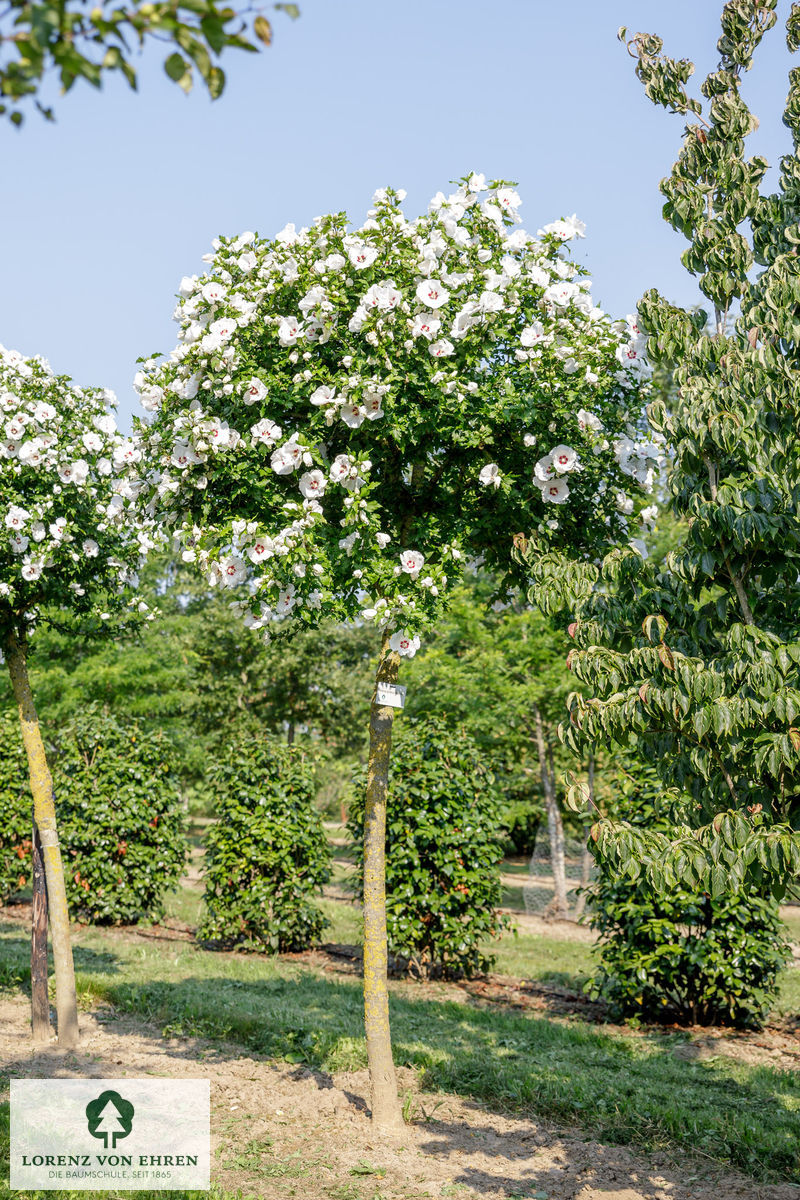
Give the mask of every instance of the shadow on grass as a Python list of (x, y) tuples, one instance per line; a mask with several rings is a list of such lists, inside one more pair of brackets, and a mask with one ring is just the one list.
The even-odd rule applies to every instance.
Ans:
[[(768, 1068), (745, 1066), (724, 1058), (688, 1064), (672, 1055), (675, 1037), (661, 1034), (625, 1038), (575, 1022), (567, 1023), (465, 1003), (410, 998), (393, 993), (391, 1001), (395, 1062), (418, 1069), (424, 1089), (452, 1092), (498, 1109), (580, 1124), (606, 1143), (634, 1142), (645, 1149), (683, 1147), (745, 1171), (763, 1181), (800, 1182), (800, 1077)], [(91, 989), (119, 1009), (144, 1017), (172, 1036), (225, 1039), (258, 1053), (328, 1072), (360, 1069), (365, 1065), (360, 984), (350, 980), (330, 980), (305, 971), (294, 978), (241, 979), (195, 976), (176, 982), (156, 981), (137, 984), (91, 979)], [(169, 1052), (195, 1058), (197, 1050), (189, 1046)]]
[[(21, 988), (30, 994), (30, 941), (25, 938), (4, 936), (0, 941), (0, 948), (2, 952), (0, 959), (0, 990)], [(120, 961), (117, 955), (108, 951), (99, 951), (76, 944), (73, 948), (73, 958), (76, 971), (88, 972), (104, 975), (120, 973)], [(52, 971), (52, 959), (48, 964)]]

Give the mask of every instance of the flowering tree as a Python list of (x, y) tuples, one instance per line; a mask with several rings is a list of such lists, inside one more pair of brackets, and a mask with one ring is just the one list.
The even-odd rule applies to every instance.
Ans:
[(141, 431), (149, 469), (144, 490), (149, 514), (173, 533), (182, 553), (228, 594), (249, 628), (282, 637), (326, 617), (376, 622), (384, 634), (370, 724), (370, 751), (365, 817), (365, 1017), (374, 1121), (385, 1128), (401, 1123), (389, 1037), (384, 882), (385, 799), (393, 706), (377, 702), (378, 686), (395, 683), (401, 658), (414, 656), (423, 632), (443, 610), (466, 560), (481, 556), (506, 586), (521, 579), (511, 555), (514, 531), (529, 530), (540, 547), (594, 547), (627, 534), (631, 485), (648, 486), (658, 448), (639, 434), (643, 371), (638, 333), (628, 322), (612, 323), (591, 300), (589, 279), (564, 253), (565, 244), (585, 231), (576, 217), (549, 224), (534, 237), (517, 228), (520, 200), (512, 186), (471, 174), (450, 196), (436, 195), (427, 213), (410, 222), (400, 209), (405, 193), (379, 190), (364, 225), (350, 233), (345, 213), (323, 216), (309, 229), (286, 228), (271, 242), (250, 233), (216, 240), (204, 277), (183, 278), (176, 313), (180, 342), (168, 361), (147, 360), (135, 383), (152, 420)]
[[(88, 633), (104, 626), (130, 605), (129, 587), (136, 584), (134, 565), (149, 539), (144, 529), (137, 540), (127, 533), (126, 516), (135, 492), (127, 478), (128, 467), (142, 453), (117, 431), (112, 409), (114, 394), (102, 389), (82, 389), (52, 372), (46, 362), (0, 348), (0, 406), (3, 422), (3, 440), (0, 444), (0, 515), (6, 538), (0, 553), (0, 644), (9, 669), (29, 765), (34, 817), (34, 869), (36, 873), (39, 847), (46, 881), (55, 971), (59, 1045), (74, 1046), (78, 1036), (76, 1000), (66, 896), (52, 785), (27, 671), (28, 639), (36, 621), (65, 610), (81, 618)], [(44, 1019), (34, 1029), (35, 1037), (47, 1036), (46, 953), (43, 996)]]
[[(698, 277), (715, 319), (676, 307), (651, 290), (640, 305), (652, 359), (675, 363), (676, 393), (671, 402), (652, 405), (651, 417), (673, 446), (669, 483), (675, 512), (687, 520), (686, 538), (659, 569), (624, 552), (614, 552), (599, 570), (585, 570), (571, 663), (587, 694), (574, 696), (568, 739), (573, 745), (628, 743), (632, 735), (658, 770), (666, 792), (665, 815), (678, 803), (685, 816), (667, 829), (597, 822), (598, 849), (619, 872), (635, 877), (643, 870), (658, 892), (686, 887), (709, 891), (714, 898), (747, 886), (780, 896), (800, 870), (800, 599), (798, 576), (800, 461), (796, 447), (799, 395), (797, 300), (800, 290), (797, 215), (800, 202), (800, 71), (793, 67), (783, 121), (792, 133), (793, 149), (782, 158), (777, 192), (761, 193), (767, 160), (745, 157), (745, 137), (758, 125), (741, 96), (741, 83), (763, 36), (775, 24), (777, 0), (732, 0), (722, 9), (719, 67), (702, 82), (699, 99), (686, 89), (694, 65), (664, 56), (660, 37), (637, 33), (628, 45), (649, 98), (688, 120), (681, 155), (663, 184), (665, 218), (691, 242), (682, 260)], [(800, 49), (800, 6), (793, 4), (786, 20), (789, 50)]]

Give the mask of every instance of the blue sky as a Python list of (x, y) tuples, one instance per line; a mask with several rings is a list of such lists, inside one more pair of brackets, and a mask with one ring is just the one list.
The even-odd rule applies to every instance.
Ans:
[[(614, 316), (630, 312), (644, 289), (655, 286), (675, 301), (691, 302), (698, 294), (678, 259), (685, 242), (662, 221), (658, 181), (668, 172), (680, 145), (682, 121), (650, 105), (616, 36), (618, 25), (662, 34), (669, 53), (694, 59), (700, 72), (715, 65), (720, 0), (508, 0), (494, 7), (486, 0), (301, 0), (302, 17), (294, 23), (276, 13), (274, 45), (261, 55), (225, 54), (228, 87), (213, 104), (199, 88), (187, 98), (163, 76), (161, 47), (151, 46), (140, 60), (140, 93), (132, 94), (116, 79), (100, 93), (81, 85), (56, 104), (57, 122), (47, 125), (32, 111), (21, 131), (0, 124), (2, 267), (0, 342), (29, 354), (40, 353), (79, 382), (115, 388), (125, 424), (136, 405), (131, 385), (137, 355), (170, 350), (175, 340), (170, 316), (180, 275), (198, 272), (214, 235), (252, 229), (270, 237), (288, 221), (305, 224), (319, 213), (344, 209), (360, 221), (376, 186), (406, 187), (406, 212), (413, 216), (447, 182), (471, 170), (518, 181), (526, 229), (576, 211), (589, 228), (577, 251), (595, 276), (594, 295)], [(780, 27), (766, 38), (744, 93), (763, 122), (750, 147), (775, 163), (790, 144), (780, 121), (789, 61)]]

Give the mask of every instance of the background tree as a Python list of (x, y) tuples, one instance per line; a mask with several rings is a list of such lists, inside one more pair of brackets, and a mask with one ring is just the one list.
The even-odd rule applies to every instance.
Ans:
[(514, 598), (496, 603), (495, 611), (487, 610), (486, 599), (493, 592), (492, 581), (478, 577), (456, 591), (449, 614), (438, 624), (430, 644), (406, 671), (410, 689), (407, 704), (408, 715), (443, 713), (448, 720), (464, 724), (490, 758), (498, 787), (512, 799), (512, 812), (505, 819), (522, 822), (527, 815), (530, 828), (535, 828), (542, 814), (546, 819), (555, 892), (548, 913), (561, 919), (569, 916), (560, 777), (570, 768), (579, 768), (572, 754), (565, 753), (557, 737), (557, 728), (565, 713), (566, 697), (575, 684), (565, 664), (571, 642), (540, 612)]
[(173, 46), (164, 63), (166, 74), (186, 92), (192, 89), (196, 69), (214, 99), (222, 93), (226, 77), (216, 60), (228, 46), (254, 52), (258, 49), (251, 37), (268, 46), (272, 40), (272, 27), (263, 10), (280, 10), (295, 18), (300, 13), (297, 4), (283, 3), (235, 8), (209, 0), (179, 0), (175, 3), (150, 0), (125, 8), (102, 2), (91, 7), (71, 0), (54, 0), (46, 5), (36, 5), (27, 0), (7, 0), (0, 10), (0, 115), (5, 114), (17, 127), (24, 122), (23, 103), (31, 100), (41, 114), (52, 120), (52, 109), (39, 100), (47, 74), (57, 74), (63, 95), (81, 78), (99, 89), (106, 73), (118, 70), (135, 91), (138, 82), (131, 47), (155, 41)]
[[(92, 704), (125, 723), (132, 720), (168, 739), (171, 768), (190, 810), (210, 816), (214, 799), (206, 783), (207, 767), (241, 733), (268, 730), (283, 738), (302, 737), (315, 761), (315, 774), (321, 801), (339, 813), (340, 792), (349, 784), (354, 764), (364, 757), (373, 660), (381, 638), (369, 624), (328, 622), (298, 635), (288, 658), (280, 645), (241, 636), (241, 619), (229, 609), (226, 598), (173, 556), (152, 552), (142, 567), (139, 594), (159, 611), (159, 620), (111, 638), (87, 640), (81, 628), (46, 625), (37, 631), (37, 653), (31, 665), (31, 677), (42, 721), (54, 729), (71, 722)], [(7, 683), (5, 693), (9, 705), (14, 701)]]
[(152, 420), (141, 432), (148, 465), (145, 489), (149, 511), (216, 586), (232, 589), (233, 604), (250, 628), (288, 634), (322, 620), (374, 620), (384, 636), (370, 720), (370, 755), (365, 816), (365, 1017), (374, 1121), (385, 1128), (402, 1126), (389, 1036), (384, 879), (385, 803), (393, 711), (376, 690), (395, 683), (401, 657), (413, 657), (421, 633), (442, 613), (467, 556), (482, 555), (501, 576), (514, 574), (510, 551), (515, 530), (534, 529), (541, 546), (592, 545), (626, 530), (627, 486), (648, 484), (657, 447), (631, 437), (641, 419), (639, 345), (626, 323), (614, 324), (593, 305), (581, 270), (562, 254), (564, 243), (583, 232), (578, 218), (552, 223), (536, 238), (514, 229), (520, 199), (509, 185), (472, 174), (450, 197), (436, 196), (427, 214), (409, 222), (401, 212), (402, 193), (380, 190), (364, 226), (350, 233), (345, 214), (320, 217), (308, 231), (288, 226), (270, 243), (250, 233), (217, 240), (207, 274), (182, 281), (179, 306), (180, 344), (168, 362), (146, 361), (137, 386)]
[[(0, 473), (0, 510), (7, 537), (0, 551), (0, 645), (7, 663), (29, 765), (34, 817), (34, 858), (41, 854), (46, 881), (55, 972), (59, 1045), (72, 1048), (78, 1040), (77, 1011), (67, 903), (52, 784), (27, 670), (29, 637), (36, 622), (56, 619), (79, 621), (88, 635), (107, 627), (116, 614), (128, 614), (131, 602), (130, 589), (137, 581), (135, 568), (148, 541), (146, 524), (134, 538), (125, 519), (134, 493), (126, 474), (130, 463), (140, 452), (117, 431), (111, 405), (115, 397), (105, 390), (77, 388), (66, 377), (54, 375), (43, 359), (29, 359), (0, 346), (0, 404), (5, 420)], [(32, 951), (34, 1010), (43, 1011), (36, 997), (46, 985), (46, 954), (41, 957), (41, 939), (47, 933), (37, 924)], [(34, 1036), (45, 1037), (48, 1029), (38, 1024)]]
[[(693, 64), (662, 56), (660, 39), (639, 33), (628, 44), (649, 97), (670, 111), (690, 116), (681, 156), (663, 185), (666, 218), (690, 240), (683, 259), (715, 309), (710, 331), (704, 314), (681, 310), (649, 291), (640, 305), (651, 357), (674, 362), (677, 391), (671, 407), (656, 402), (649, 413), (673, 448), (668, 482), (675, 511), (687, 521), (686, 536), (661, 569), (624, 550), (608, 556), (601, 570), (572, 568), (567, 588), (580, 592), (571, 664), (587, 695), (574, 695), (567, 743), (582, 748), (609, 740), (625, 745), (633, 734), (642, 753), (657, 766), (671, 803), (689, 795), (684, 821), (665, 832), (599, 822), (595, 832), (599, 849), (632, 877), (642, 868), (659, 891), (685, 885), (708, 888), (714, 897), (749, 880), (756, 891), (782, 893), (800, 870), (800, 583), (800, 480), (796, 300), (800, 283), (796, 229), (800, 197), (800, 70), (792, 68), (784, 121), (792, 133), (794, 149), (782, 159), (778, 192), (760, 195), (766, 160), (744, 157), (745, 137), (757, 124), (741, 96), (740, 83), (766, 30), (775, 23), (775, 0), (736, 0), (723, 8), (719, 66), (699, 88), (706, 104), (686, 91)], [(533, 567), (546, 603), (556, 604), (566, 591), (550, 571), (553, 561)], [(794, 4), (787, 20), (788, 46), (795, 51), (800, 43), (800, 7)]]

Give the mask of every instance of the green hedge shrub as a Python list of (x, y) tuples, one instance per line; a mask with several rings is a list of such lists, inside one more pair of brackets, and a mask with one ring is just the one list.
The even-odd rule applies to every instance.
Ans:
[[(145, 731), (134, 721), (123, 723), (92, 708), (62, 731), (55, 746), (48, 747), (55, 792), (68, 899), (72, 916), (96, 924), (130, 923), (162, 916), (164, 895), (176, 884), (185, 866), (186, 848), (183, 810), (171, 771), (169, 743), (158, 733)], [(4, 716), (0, 723), (0, 897), (4, 902), (30, 882), (30, 796), (26, 761), (16, 718)]]
[(243, 736), (234, 741), (209, 772), (208, 781), (215, 795), (215, 820), (206, 834), (205, 887), (205, 914), (197, 934), (199, 941), (255, 951), (279, 952), (304, 950), (319, 938), (327, 920), (313, 900), (330, 877), (331, 852), (314, 799), (313, 772), (307, 755), (268, 736)]
[(121, 722), (94, 709), (74, 721), (58, 739), (54, 768), (56, 798), (64, 830), (64, 863), (72, 915), (95, 924), (129, 923), (162, 916), (164, 896), (178, 883), (185, 866), (187, 849), (184, 809), (172, 770), (170, 742), (160, 733), (145, 731), (136, 721)]
[[(500, 935), (504, 922), (494, 911), (501, 899), (499, 864), (501, 859), (500, 802), (478, 745), (464, 730), (447, 727), (440, 719), (407, 719), (395, 724), (387, 809), (387, 928), (393, 971), (448, 978), (473, 975), (488, 968), (493, 960), (485, 950), (486, 939)], [(347, 827), (354, 840), (359, 873), (354, 887), (361, 897), (363, 881), (363, 823), (366, 771), (356, 774)]]
[[(600, 933), (600, 966), (586, 986), (590, 996), (608, 1001), (615, 1015), (689, 1024), (759, 1027), (776, 999), (778, 976), (789, 955), (785, 931), (776, 901), (749, 888), (729, 889), (715, 896), (689, 889), (658, 894), (643, 876), (633, 879), (614, 875), (602, 858), (597, 863), (598, 876), (590, 891), (592, 910), (590, 924)], [(621, 813), (634, 824), (647, 823), (650, 829), (683, 817), (681, 811), (664, 811), (659, 802), (660, 786), (649, 765), (631, 769), (640, 778), (632, 793), (620, 798)]]
[(601, 869), (601, 877), (594, 887), (592, 926), (601, 933), (601, 965), (588, 984), (590, 996), (607, 1000), (616, 1014), (686, 1024), (758, 1027), (767, 1016), (777, 996), (777, 978), (789, 955), (776, 901), (741, 891), (713, 898), (682, 891), (669, 896), (655, 896), (645, 880), (627, 881), (605, 877)]

